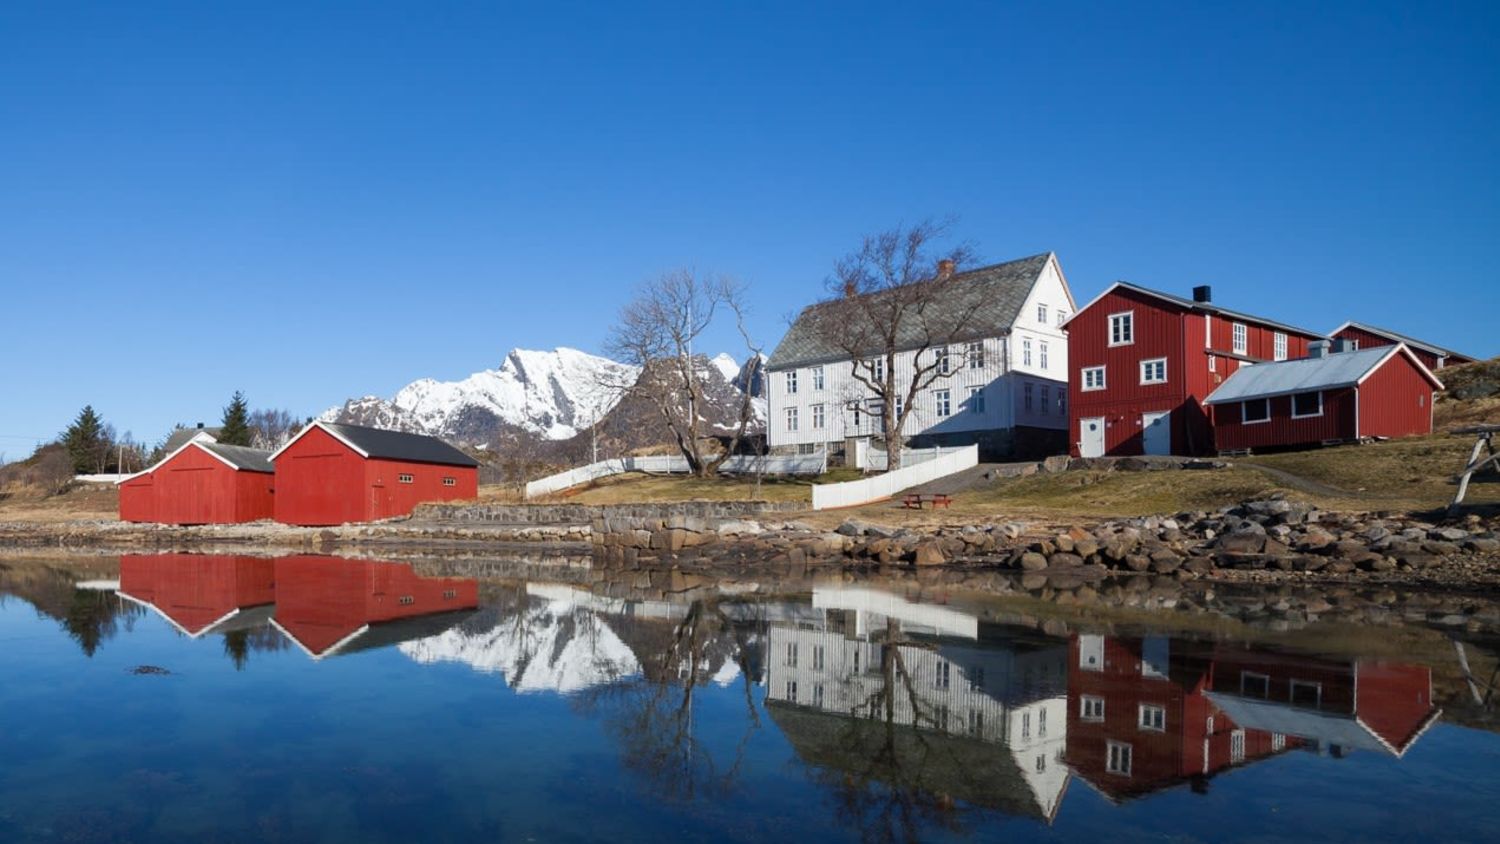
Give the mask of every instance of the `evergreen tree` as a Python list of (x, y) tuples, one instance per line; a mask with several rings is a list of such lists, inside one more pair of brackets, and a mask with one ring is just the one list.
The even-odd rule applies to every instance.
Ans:
[(75, 473), (91, 473), (101, 471), (100, 466), (111, 445), (102, 420), (90, 405), (83, 409), (75, 420), (65, 431), (62, 437), (62, 441), (72, 462)]
[(219, 442), (230, 445), (251, 446), (252, 433), (249, 423), (249, 413), (247, 403), (241, 391), (236, 391), (232, 398), (231, 404), (224, 409), (221, 432), (218, 437)]

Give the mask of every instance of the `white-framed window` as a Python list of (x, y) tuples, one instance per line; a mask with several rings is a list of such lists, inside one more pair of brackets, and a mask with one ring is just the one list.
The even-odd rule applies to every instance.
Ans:
[(1059, 386), (1057, 389), (1057, 398), (1058, 414), (1061, 416), (1067, 416), (1067, 388)]
[(1282, 733), (1273, 733), (1271, 739), (1271, 748), (1273, 752), (1279, 752), (1285, 749), (1286, 743), (1286, 736)]
[(882, 382), (885, 377), (885, 357), (877, 357), (869, 360), (869, 370), (871, 373), (871, 380), (877, 382)]
[(1304, 418), (1321, 416), (1323, 412), (1323, 395), (1321, 391), (1315, 391), (1294, 394), (1291, 398), (1293, 418)]
[(797, 407), (787, 407), (785, 410), (785, 417), (786, 429), (789, 433), (798, 431), (798, 427), (799, 420)]
[(1269, 405), (1269, 400), (1265, 398), (1244, 401), (1242, 407), (1242, 423), (1247, 424), (1256, 424), (1268, 422), (1270, 418)]
[(970, 413), (983, 414), (985, 411), (985, 399), (984, 392), (982, 387), (970, 387), (968, 390), (968, 402)]
[(785, 684), (785, 700), (796, 704), (798, 695), (798, 683), (794, 680), (788, 680)]
[(1149, 704), (1140, 704), (1138, 714), (1138, 727), (1142, 730), (1161, 732), (1165, 730), (1165, 720), (1166, 714), (1164, 706)]
[(449, 476), (443, 476), (442, 479), (442, 485), (447, 487), (451, 487), (456, 486), (456, 478)]
[(1045, 325), (1048, 323), (1048, 307), (1046, 304), (1038, 303), (1037, 308), (1037, 320), (1040, 324)]
[(812, 668), (815, 672), (824, 670), (825, 664), (825, 647), (821, 645), (814, 645), (812, 648)]
[(797, 667), (798, 663), (798, 646), (796, 642), (792, 642), (787, 644), (785, 652), (785, 658), (784, 662), (785, 666), (793, 668)]
[(796, 370), (792, 370), (785, 373), (785, 390), (788, 395), (798, 393), (798, 374)]
[(1357, 339), (1353, 339), (1349, 342), (1351, 343), (1350, 348), (1351, 351), (1355, 351), (1359, 350), (1360, 346), (1360, 341)]
[(905, 396), (896, 396), (894, 403), (895, 415), (897, 419), (900, 419), (904, 411), (904, 406)]
[(1062, 309), (1059, 309), (1056, 314), (1056, 324), (1061, 327), (1067, 320), (1069, 315), (1067, 311)]
[(1047, 709), (1044, 707), (1038, 710), (1038, 738), (1044, 738), (1047, 736)]
[(815, 391), (821, 391), (825, 389), (825, 372), (822, 364), (811, 368), (812, 389)]
[(1035, 771), (1038, 773), (1044, 773), (1046, 769), (1046, 759), (1045, 754), (1037, 756), (1035, 760)]
[(1082, 390), (1087, 392), (1106, 389), (1106, 366), (1095, 366), (1093, 367), (1086, 367), (1081, 370), (1082, 376)]
[(982, 735), (984, 730), (984, 714), (982, 710), (972, 709), (967, 712), (967, 731), (969, 735), (977, 737)]
[(940, 690), (945, 690), (950, 688), (951, 676), (951, 664), (945, 660), (939, 660), (935, 668), (934, 679), (934, 688)]
[(1050, 398), (1050, 386), (1045, 384), (1040, 386), (1039, 391), (1039, 410), (1042, 415), (1049, 415), (1051, 405)]
[(1217, 372), (1217, 366), (1218, 356), (1210, 353), (1207, 357), (1208, 361), (1208, 369), (1210, 373)]
[(1042, 339), (1039, 343), (1039, 367), (1045, 370), (1049, 368), (1049, 343)]
[(1245, 731), (1242, 729), (1237, 729), (1231, 732), (1230, 741), (1230, 755), (1232, 764), (1243, 762), (1245, 758)]
[(967, 342), (965, 354), (968, 368), (973, 369), (980, 369), (984, 367), (985, 363), (985, 356), (984, 345), (982, 341)]
[(404, 473), (400, 473), (398, 476), (398, 482), (402, 484), (411, 484), (414, 482), (414, 478), (412, 474)]
[(814, 685), (813, 694), (813, 698), (812, 702), (813, 706), (820, 708), (824, 706), (825, 696), (825, 687), (821, 682)]
[(944, 375), (952, 373), (952, 360), (949, 349), (945, 346), (934, 350), (934, 354), (938, 372)]
[(1030, 338), (1022, 338), (1022, 362), (1023, 366), (1030, 367), (1032, 364), (1032, 342)]
[(1113, 741), (1107, 741), (1107, 760), (1106, 769), (1108, 773), (1125, 776), (1130, 776), (1132, 769), (1132, 748), (1129, 744)]
[(1033, 411), (1034, 401), (1034, 385), (1030, 382), (1023, 382), (1023, 406), (1026, 411)]
[(941, 418), (949, 416), (951, 412), (951, 406), (950, 391), (945, 389), (934, 391), (936, 415)]
[(1240, 693), (1242, 697), (1265, 699), (1269, 699), (1269, 676), (1261, 673), (1246, 671), (1242, 671), (1240, 679)]
[(1134, 336), (1133, 331), (1133, 311), (1113, 314), (1109, 315), (1109, 323), (1108, 346), (1128, 345), (1133, 343)]
[(826, 422), (825, 404), (819, 403), (811, 406), (811, 422), (813, 430), (821, 430), (825, 428)]
[(1283, 332), (1275, 332), (1273, 336), (1273, 359), (1276, 361), (1282, 361), (1287, 359), (1288, 355), (1288, 344), (1287, 335)]
[(1031, 716), (1029, 712), (1022, 713), (1021, 728), (1021, 735), (1022, 739), (1029, 739), (1031, 736)]
[(1292, 706), (1296, 707), (1316, 709), (1321, 708), (1321, 683), (1294, 679), (1290, 681), (1289, 696), (1289, 701)]
[(970, 667), (966, 673), (969, 683), (969, 691), (980, 691), (984, 686), (985, 671), (983, 666), (976, 665)]
[(1080, 719), (1089, 722), (1103, 722), (1105, 715), (1105, 702), (1103, 698), (1089, 695), (1081, 695), (1080, 700)]
[(1248, 333), (1247, 326), (1242, 323), (1234, 323), (1232, 327), (1232, 346), (1234, 353), (1243, 355), (1248, 354)]
[(818, 443), (801, 443), (797, 444), (797, 453), (801, 455), (810, 455), (818, 453), (820, 447)]
[(1167, 358), (1156, 358), (1140, 361), (1140, 383), (1144, 385), (1167, 383)]

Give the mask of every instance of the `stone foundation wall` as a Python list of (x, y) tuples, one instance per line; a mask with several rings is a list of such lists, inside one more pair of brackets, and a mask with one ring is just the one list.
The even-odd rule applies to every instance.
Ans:
[(741, 519), (768, 513), (804, 510), (808, 504), (795, 502), (744, 501), (688, 501), (682, 502), (605, 505), (568, 504), (499, 504), (487, 505), (465, 504), (423, 504), (414, 511), (412, 520), (452, 523), (470, 523), (500, 525), (592, 525), (601, 519), (653, 521), (679, 517), (694, 517), (713, 520)]

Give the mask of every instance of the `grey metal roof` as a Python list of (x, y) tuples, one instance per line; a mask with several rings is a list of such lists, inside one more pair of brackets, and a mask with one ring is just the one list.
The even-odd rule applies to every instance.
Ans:
[(431, 436), (344, 424), (320, 423), (373, 458), (401, 460), (413, 462), (472, 467), (477, 467), (479, 462), (448, 443)]
[(211, 427), (203, 428), (178, 428), (169, 435), (163, 446), (164, 452), (169, 454), (180, 448), (196, 435), (204, 433), (208, 434), (216, 439), (221, 434), (222, 429), (218, 427)]
[[(964, 335), (952, 338), (953, 342), (1002, 335), (1013, 325), (1031, 290), (1052, 256), (1050, 252), (953, 274), (954, 293), (933, 303), (927, 314), (927, 321), (938, 324), (965, 324)], [(766, 366), (769, 371), (844, 359), (847, 353), (818, 332), (816, 315), (821, 308), (828, 307), (832, 302), (826, 301), (805, 307), (776, 348)], [(899, 350), (921, 347), (924, 339), (920, 326), (910, 321), (898, 341)], [(872, 354), (881, 350), (872, 347), (863, 354)], [(882, 296), (879, 292), (866, 295)]]
[(199, 443), (199, 445), (241, 470), (269, 473), (275, 472), (270, 459), (270, 452), (265, 450), (214, 442), (216, 443)]
[(1349, 321), (1338, 330), (1345, 328), (1352, 328), (1382, 336), (1399, 343), (1404, 343), (1411, 347), (1425, 351), (1440, 357), (1457, 357), (1469, 360), (1478, 360), (1470, 356), (1393, 331), (1364, 323)]
[(1243, 366), (1225, 380), (1204, 402), (1207, 406), (1268, 397), (1353, 386), (1389, 355), (1399, 353), (1405, 347), (1398, 345), (1332, 354), (1319, 358), (1308, 358)]
[(1147, 295), (1166, 300), (1190, 310), (1217, 314), (1233, 319), (1260, 324), (1317, 338), (1323, 338), (1327, 336), (1317, 332), (1246, 313), (1223, 308), (1211, 302), (1200, 302), (1125, 281), (1118, 281), (1119, 286)]

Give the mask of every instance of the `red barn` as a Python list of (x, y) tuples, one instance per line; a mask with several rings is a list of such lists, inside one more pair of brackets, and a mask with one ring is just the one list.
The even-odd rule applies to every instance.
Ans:
[(192, 524), (239, 523), (272, 518), (273, 512), (273, 469), (266, 451), (214, 442), (210, 436), (200, 435), (184, 444), (152, 467), (120, 482), (120, 518), (124, 521), (187, 525)]
[(401, 641), (439, 634), (466, 616), (459, 614), (478, 607), (478, 580), (471, 578), (425, 578), (417, 576), (410, 565), (309, 555), (279, 557), (275, 561), (276, 609), (272, 624), (314, 659), (387, 645)]
[(258, 626), (267, 622), (275, 599), (274, 564), (273, 559), (239, 555), (150, 554), (121, 556), (119, 596), (155, 610), (179, 631), (190, 638)]
[(406, 515), (419, 503), (477, 498), (478, 489), (478, 462), (444, 441), (428, 436), (351, 425), (315, 422), (270, 456), (276, 472), (275, 519), (288, 524), (315, 526), (371, 521)]
[(1119, 281), (1068, 320), (1071, 454), (1082, 457), (1153, 454), (1201, 455), (1214, 453), (1213, 430), (1202, 400), (1243, 365), (1305, 357), (1309, 343), (1322, 338), (1313, 332), (1213, 305), (1209, 287), (1195, 287), (1193, 299), (1186, 299)]
[(1434, 392), (1443, 386), (1405, 344), (1329, 354), (1324, 343), (1316, 344), (1313, 357), (1249, 367), (1236, 372), (1204, 401), (1212, 409), (1216, 445), (1222, 452), (1287, 448), (1337, 442), (1355, 442), (1368, 438), (1393, 438), (1431, 433)]
[(1334, 338), (1350, 343), (1356, 350), (1405, 344), (1429, 370), (1438, 370), (1447, 366), (1476, 362), (1475, 358), (1468, 356), (1385, 329), (1351, 321), (1343, 324), (1330, 335)]

